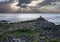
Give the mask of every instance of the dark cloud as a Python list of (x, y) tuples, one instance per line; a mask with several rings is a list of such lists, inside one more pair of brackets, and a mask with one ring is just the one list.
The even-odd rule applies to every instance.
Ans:
[[(0, 3), (0, 13), (21, 13), (22, 11), (22, 13), (26, 12), (27, 14), (27, 12), (36, 13), (42, 13), (47, 12), (45, 13), (51, 12), (49, 13), (53, 12), (51, 13), (57, 13), (55, 12), (59, 13), (60, 12), (60, 8), (58, 7), (54, 7), (56, 6), (55, 3), (53, 7), (51, 4), (51, 3), (58, 2), (60, 2), (60, 0), (19, 0), (18, 3), (19, 4), (13, 3), (15, 0), (11, 1), (13, 0), (8, 1), (10, 2), (4, 3), (5, 4)], [(11, 4), (17, 4), (15, 6)], [(40, 3), (40, 1), (41, 1), (41, 2)], [(37, 4), (36, 5), (36, 3), (37, 3)], [(30, 6), (29, 7), (29, 5), (30, 5)], [(34, 7), (34, 5), (35, 5), (35, 6)], [(49, 5), (49, 6), (48, 7), (48, 5)], [(11, 6), (12, 6), (12, 7), (11, 8)]]
[(54, 2), (58, 1), (59, 3), (60, 0), (46, 0), (41, 3), (38, 4), (44, 6), (45, 5), (49, 5)]
[(23, 8), (27, 6), (25, 5), (21, 5), (24, 4), (28, 4), (33, 0), (19, 0), (19, 4), (17, 6), (23, 7)]
[(19, 0), (20, 3), (18, 4), (24, 4), (22, 3), (28, 4), (33, 0)]

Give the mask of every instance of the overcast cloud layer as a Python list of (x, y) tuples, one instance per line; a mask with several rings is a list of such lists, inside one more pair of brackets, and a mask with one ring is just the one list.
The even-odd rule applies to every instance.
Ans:
[(25, 12), (29, 13), (27, 12), (32, 13), (60, 13), (60, 0), (12, 0), (8, 1), (8, 0), (7, 1), (3, 0), (5, 1), (0, 0), (0, 13), (21, 13), (22, 12), (23, 13)]

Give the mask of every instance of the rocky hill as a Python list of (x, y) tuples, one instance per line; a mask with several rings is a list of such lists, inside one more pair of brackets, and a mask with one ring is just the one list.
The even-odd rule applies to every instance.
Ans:
[(23, 21), (21, 22), (14, 23), (4, 24), (0, 24), (0, 41), (3, 42), (50, 42), (55, 41), (59, 42), (60, 40), (60, 32), (59, 34), (60, 30), (60, 25), (56, 25), (53, 23), (46, 20), (42, 17), (40, 15), (40, 17), (34, 20)]

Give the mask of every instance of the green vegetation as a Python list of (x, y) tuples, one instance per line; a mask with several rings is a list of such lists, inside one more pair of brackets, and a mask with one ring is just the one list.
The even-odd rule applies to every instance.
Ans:
[[(4, 24), (0, 25), (0, 30), (4, 30), (3, 31), (5, 30), (7, 32), (2, 33), (0, 36), (0, 42), (2, 42), (10, 37), (19, 37), (24, 34), (31, 36), (32, 42), (38, 42), (42, 41), (47, 42), (59, 42), (59, 40), (55, 38), (51, 38), (47, 37), (47, 34), (40, 29), (32, 25), (33, 26), (31, 26), (26, 23), (27, 24), (24, 23), (22, 24)], [(12, 28), (19, 28), (14, 30), (13, 29), (9, 31), (7, 31), (9, 29)]]
[(51, 42), (60, 42), (56, 39), (52, 39)]
[(12, 35), (13, 36), (20, 36), (22, 34), (28, 34), (32, 36), (36, 35), (34, 34), (36, 33), (40, 33), (42, 31), (37, 30), (39, 31), (35, 30), (34, 31), (28, 30), (24, 30), (26, 29), (20, 30), (21, 29), (13, 31), (8, 31), (4, 33), (1, 35), (0, 34), (1, 38), (3, 35), (3, 37)]
[[(12, 36), (13, 37), (13, 36), (19, 37), (20, 35), (22, 35), (22, 34), (27, 34), (27, 35), (30, 35), (32, 39), (33, 42), (39, 42), (42, 39), (43, 40), (44, 39), (46, 42), (49, 42), (48, 38), (44, 38), (42, 39), (42, 37), (46, 37), (46, 35), (44, 34), (43, 33), (42, 30), (36, 29), (33, 31), (25, 29), (21, 30), (19, 29), (19, 30), (15, 30), (15, 31), (8, 31), (2, 34), (2, 35), (0, 35), (0, 38), (1, 40), (8, 39), (8, 37)], [(50, 42), (58, 42), (58, 40), (56, 40), (56, 39), (54, 40), (54, 39), (50, 40)], [(35, 35), (39, 35), (39, 37), (38, 36), (39, 40), (35, 38)], [(41, 38), (40, 37), (41, 37)]]

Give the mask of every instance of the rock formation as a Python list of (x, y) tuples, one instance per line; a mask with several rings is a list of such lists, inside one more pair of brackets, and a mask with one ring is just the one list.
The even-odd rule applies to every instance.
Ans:
[[(49, 42), (50, 42), (51, 39), (55, 38), (56, 39), (60, 40), (60, 33), (59, 32), (60, 32), (60, 25), (55, 25), (55, 24), (44, 19), (43, 17), (40, 17), (34, 20), (28, 20), (28, 21), (17, 22), (18, 23), (0, 24), (0, 37), (5, 37), (6, 36), (7, 37), (7, 40), (6, 39), (3, 39), (3, 42), (33, 42), (32, 39), (35, 39), (34, 42), (36, 41), (37, 42), (39, 41), (39, 42), (45, 42), (46, 39), (50, 39)], [(9, 34), (12, 33), (12, 34)], [(4, 36), (1, 36), (4, 35)], [(8, 35), (8, 36), (5, 35)], [(14, 34), (12, 35), (12, 34)], [(2, 42), (2, 41), (0, 40)], [(10, 36), (11, 36), (11, 37)], [(1, 39), (1, 38), (0, 38)]]

